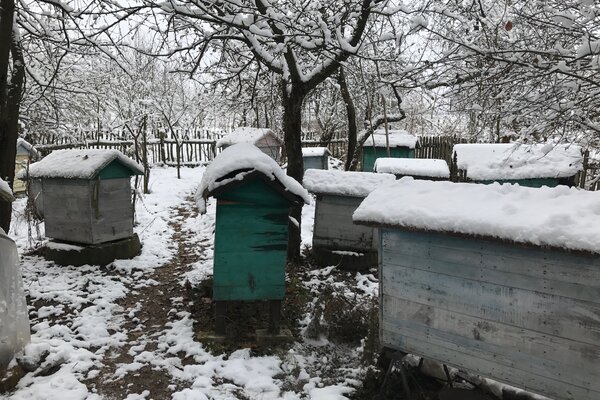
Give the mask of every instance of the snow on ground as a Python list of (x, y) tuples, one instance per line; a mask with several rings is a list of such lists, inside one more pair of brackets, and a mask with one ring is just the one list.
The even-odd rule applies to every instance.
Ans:
[[(17, 242), (22, 259), (25, 288), (28, 293), (32, 333), (32, 340), (23, 357), (39, 367), (22, 378), (15, 392), (0, 399), (53, 400), (99, 400), (103, 398), (102, 391), (96, 389), (94, 381), (123, 383), (122, 399), (147, 399), (151, 395), (146, 391), (131, 393), (126, 389), (145, 367), (160, 372), (171, 382), (171, 398), (175, 400), (252, 398), (261, 399), (344, 399), (359, 383), (363, 369), (357, 365), (360, 349), (336, 345), (325, 339), (300, 341), (287, 350), (276, 351), (272, 354), (258, 356), (248, 349), (241, 349), (230, 354), (213, 354), (195, 339), (192, 315), (186, 309), (183, 298), (172, 297), (168, 320), (153, 336), (129, 327), (137, 322), (143, 327), (140, 314), (145, 298), (126, 308), (118, 304), (146, 288), (160, 287), (152, 274), (175, 257), (181, 243), (192, 252), (202, 253), (176, 281), (183, 286), (188, 280), (193, 286), (212, 275), (212, 242), (215, 208), (214, 202), (209, 202), (207, 215), (183, 215), (177, 213), (177, 207), (193, 208), (191, 197), (201, 180), (203, 169), (182, 169), (182, 180), (177, 180), (174, 168), (154, 168), (151, 172), (150, 195), (138, 195), (136, 207), (136, 230), (143, 244), (142, 254), (132, 260), (118, 260), (106, 269), (96, 266), (71, 267), (57, 266), (36, 255), (28, 254), (30, 243), (41, 244), (43, 235), (43, 224), (39, 236), (34, 233), (33, 242), (28, 236), (29, 229), (24, 217), (25, 199), (17, 200), (14, 209), (14, 223), (10, 233)], [(303, 210), (303, 244), (312, 243), (313, 202)], [(354, 280), (369, 298), (376, 292), (372, 275), (356, 274)], [(307, 280), (306, 286), (316, 296), (327, 282), (319, 280)], [(108, 367), (124, 351), (132, 362), (117, 363), (109, 375), (105, 375)], [(173, 227), (173, 221), (181, 225), (181, 242), (176, 243), (171, 239), (178, 236)], [(310, 309), (301, 322), (303, 332), (310, 321)]]
[(193, 191), (200, 181), (202, 169), (184, 169), (182, 174), (185, 179), (177, 180), (174, 169), (153, 169), (149, 195), (139, 198), (136, 207), (137, 232), (143, 244), (142, 253), (132, 260), (119, 260), (114, 263), (114, 273), (107, 273), (97, 266), (71, 267), (57, 266), (38, 256), (25, 254), (29, 248), (28, 226), (24, 216), (25, 199), (18, 200), (14, 207), (14, 219), (10, 234), (15, 240), (21, 253), (25, 287), (29, 297), (32, 338), (31, 343), (26, 349), (25, 357), (32, 360), (46, 357), (39, 370), (59, 366), (59, 371), (49, 376), (34, 376), (30, 373), (22, 379), (11, 399), (96, 399), (82, 381), (93, 376), (102, 367), (103, 359), (110, 350), (123, 346), (127, 336), (120, 328), (127, 311), (115, 304), (117, 300), (127, 295), (132, 286), (153, 285), (145, 277), (172, 256), (174, 249), (169, 243), (172, 231), (168, 224), (170, 208), (180, 203), (185, 196)]

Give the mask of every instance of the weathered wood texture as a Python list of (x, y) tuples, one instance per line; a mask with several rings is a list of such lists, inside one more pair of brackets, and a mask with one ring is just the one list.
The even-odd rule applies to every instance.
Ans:
[(600, 256), (521, 246), (477, 239), (462, 238), (433, 233), (419, 233), (381, 228), (380, 263), (381, 288), (380, 331), (382, 345), (429, 358), (475, 372), (518, 387), (562, 400), (596, 400), (600, 398)]
[(277, 141), (277, 139), (271, 136), (266, 136), (260, 140), (255, 144), (261, 151), (268, 155), (272, 158), (277, 161), (280, 159), (281, 147), (281, 143)]
[(213, 290), (213, 297), (215, 301), (230, 300), (272, 300), (283, 299), (285, 294), (285, 270), (286, 262), (289, 201), (259, 179), (248, 179), (237, 187), (217, 196)]
[(328, 170), (328, 162), (329, 156), (326, 154), (322, 156), (303, 156), (304, 169), (305, 171), (308, 169), (317, 169)]
[[(316, 198), (316, 205), (314, 222), (313, 247), (314, 253), (325, 252), (331, 253), (336, 251), (351, 252), (374, 255), (368, 258), (376, 261), (371, 266), (376, 265), (377, 241), (377, 229), (361, 225), (355, 225), (352, 220), (352, 214), (365, 198), (336, 195), (320, 194)], [(329, 257), (323, 261), (329, 263)]]
[(389, 157), (394, 158), (415, 158), (415, 149), (410, 149), (407, 147), (391, 147), (389, 156), (385, 147), (375, 147), (369, 146), (365, 144), (362, 150), (362, 171), (368, 172), (372, 172), (374, 169), (375, 162), (377, 158)]
[(133, 233), (133, 210), (131, 198), (130, 178), (103, 180), (42, 179), (44, 219), (46, 236), (55, 239), (69, 242), (85, 244), (96, 244), (130, 237)]
[[(30, 161), (29, 154), (17, 154), (15, 161), (15, 176), (17, 176), (19, 172), (27, 168)], [(18, 194), (24, 193), (26, 190), (26, 182), (22, 180), (18, 179), (14, 179), (13, 186), (13, 193)]]

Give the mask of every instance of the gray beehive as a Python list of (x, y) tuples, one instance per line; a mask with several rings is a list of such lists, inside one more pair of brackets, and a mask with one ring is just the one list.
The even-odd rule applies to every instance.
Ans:
[(352, 217), (353, 212), (370, 192), (379, 186), (395, 182), (395, 177), (390, 174), (375, 174), (367, 172), (357, 172), (308, 169), (305, 174), (303, 184), (308, 191), (316, 195), (316, 206), (314, 222), (313, 245), (313, 253), (318, 263), (322, 265), (339, 265), (343, 268), (350, 269), (365, 269), (377, 265), (377, 236), (374, 228), (353, 224)]
[(100, 244), (126, 238), (133, 236), (133, 212), (130, 176), (143, 174), (143, 170), (139, 165), (116, 150), (85, 149), (87, 150), (59, 150), (52, 153), (39, 162), (32, 164), (29, 169), (29, 179), (41, 179), (44, 201), (45, 231), (47, 237), (63, 241), (82, 244)]
[(263, 128), (239, 127), (232, 132), (225, 136), (216, 143), (216, 147), (219, 149), (224, 149), (232, 145), (240, 143), (247, 143), (252, 144), (259, 148), (264, 153), (268, 155), (275, 160), (278, 161), (281, 153), (282, 141), (271, 129)]
[(600, 224), (599, 193), (565, 188), (530, 188), (513, 185), (483, 185), (403, 179), (388, 188), (377, 190), (367, 197), (354, 214), (355, 222), (379, 228), (380, 270), (380, 341), (382, 346), (428, 358), (560, 400), (594, 400), (600, 398), (600, 238), (597, 231)]
[(332, 153), (325, 147), (310, 147), (308, 148), (302, 148), (303, 163), (305, 172), (308, 169), (318, 169), (327, 170), (328, 168), (329, 157)]

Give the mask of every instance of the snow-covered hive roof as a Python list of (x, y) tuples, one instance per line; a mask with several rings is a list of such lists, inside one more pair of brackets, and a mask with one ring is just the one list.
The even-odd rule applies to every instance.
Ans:
[(441, 159), (423, 159), (401, 158), (378, 158), (375, 162), (374, 170), (378, 173), (388, 173), (398, 175), (418, 176), (436, 178), (449, 178), (450, 174), (449, 168), (446, 161)]
[(321, 157), (327, 154), (327, 155), (331, 155), (331, 153), (327, 147), (310, 147), (306, 148), (302, 148), (302, 156), (305, 157)]
[(25, 140), (21, 138), (17, 138), (17, 154), (19, 155), (24, 154), (22, 155), (26, 154), (36, 159), (40, 157), (37, 151), (30, 143)]
[[(389, 144), (390, 147), (406, 147), (410, 149), (416, 148), (418, 144), (418, 138), (404, 130), (397, 129), (393, 130), (388, 130)], [(364, 142), (363, 147), (386, 147), (386, 133), (384, 129), (379, 129), (374, 131), (371, 137)]]
[(244, 143), (255, 144), (264, 138), (269, 137), (269, 136), (281, 144), (280, 138), (270, 129), (263, 128), (239, 127), (227, 135), (217, 141), (216, 146), (218, 148), (229, 146), (240, 143)]
[[(34, 163), (29, 166), (29, 177), (36, 179), (41, 178), (93, 179), (97, 176), (99, 172), (115, 160), (130, 170), (132, 175), (143, 174), (143, 168), (138, 164), (117, 150), (99, 149), (81, 149), (79, 150), (70, 149), (66, 150), (58, 150), (54, 151), (39, 162)], [(26, 172), (24, 169), (19, 176), (20, 180), (26, 177)]]
[(581, 147), (577, 145), (553, 144), (514, 144), (458, 144), (454, 146), (458, 168), (466, 171), (467, 178), (474, 180), (556, 178), (571, 177), (583, 169), (583, 159)]
[(480, 236), (542, 246), (549, 246), (600, 253), (600, 193), (561, 186), (553, 188), (530, 188), (517, 185), (495, 183), (491, 185), (427, 181), (404, 177), (390, 186), (382, 187), (372, 192), (358, 207), (353, 216), (355, 222), (369, 225), (388, 226), (420, 231), (429, 231)]
[(322, 194), (341, 195), (355, 197), (364, 197), (377, 188), (382, 185), (387, 185), (393, 183), (396, 179), (395, 175), (387, 174), (376, 174), (369, 172), (343, 171), (335, 170), (326, 170), (308, 169), (305, 173), (303, 181), (303, 185), (309, 192), (317, 194)]
[(7, 202), (11, 202), (15, 200), (13, 193), (8, 183), (1, 178), (0, 179), (0, 200)]
[(227, 147), (209, 164), (204, 173), (197, 193), (198, 201), (201, 212), (205, 211), (205, 200), (217, 190), (244, 180), (248, 175), (259, 173), (270, 181), (277, 182), (281, 187), (284, 193), (289, 193), (309, 205), (310, 195), (296, 180), (288, 176), (280, 166), (270, 157), (251, 144), (241, 143)]

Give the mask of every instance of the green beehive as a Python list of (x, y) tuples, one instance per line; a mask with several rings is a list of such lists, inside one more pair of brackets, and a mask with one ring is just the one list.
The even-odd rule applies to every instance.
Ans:
[[(374, 170), (375, 161), (379, 158), (387, 157), (396, 158), (415, 158), (415, 149), (418, 144), (418, 139), (404, 130), (388, 130), (388, 138), (387, 142), (385, 130), (380, 129), (375, 131), (371, 137), (367, 139), (363, 145), (362, 154), (362, 171), (371, 172)], [(388, 156), (387, 148), (388, 144), (390, 152)]]
[(454, 146), (453, 155), (453, 169), (457, 172), (455, 178), (459, 181), (489, 184), (494, 182), (516, 184), (528, 187), (540, 187), (544, 186), (553, 187), (560, 185), (574, 186), (577, 174), (583, 169), (583, 159), (581, 146), (569, 144), (521, 144), (517, 143), (503, 144), (458, 144)]
[(309, 195), (298, 182), (287, 176), (276, 162), (253, 145), (245, 144), (238, 144), (227, 148), (213, 161), (204, 174), (200, 190), (202, 198), (214, 197), (217, 201), (214, 253), (213, 300), (217, 302), (227, 301), (282, 300), (285, 295), (285, 272), (288, 236), (289, 206), (309, 202)]

